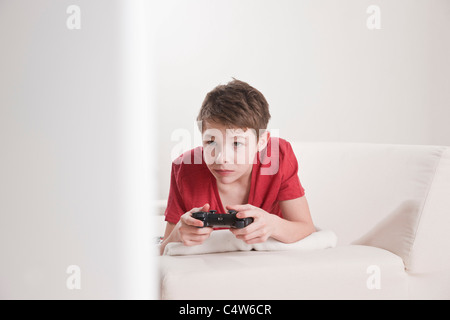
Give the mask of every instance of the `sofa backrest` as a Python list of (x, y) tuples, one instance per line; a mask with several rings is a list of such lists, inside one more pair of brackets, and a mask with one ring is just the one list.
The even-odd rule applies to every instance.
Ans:
[(400, 256), (403, 260), (407, 269), (429, 270), (431, 261), (436, 260), (433, 265), (450, 266), (450, 235), (447, 235), (450, 224), (450, 148), (441, 146), (422, 146), (343, 143), (309, 143), (291, 142), (299, 164), (299, 176), (306, 193), (314, 222), (318, 227), (335, 231), (338, 237), (338, 244), (358, 244), (379, 247), (390, 251)]

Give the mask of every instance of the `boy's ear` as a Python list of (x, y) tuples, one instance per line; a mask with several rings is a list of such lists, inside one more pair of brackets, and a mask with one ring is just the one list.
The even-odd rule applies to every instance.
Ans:
[(266, 130), (267, 131), (264, 131), (259, 138), (258, 145), (258, 152), (261, 152), (266, 146), (270, 137), (270, 132)]

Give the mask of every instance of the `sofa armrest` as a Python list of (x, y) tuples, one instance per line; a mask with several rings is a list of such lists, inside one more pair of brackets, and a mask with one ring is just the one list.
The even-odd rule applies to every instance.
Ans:
[[(446, 271), (450, 272), (450, 147), (448, 147), (443, 154), (438, 165), (431, 185), (423, 205), (418, 225), (415, 234), (415, 239), (409, 254), (409, 264), (408, 271), (412, 273), (424, 273)], [(450, 288), (450, 278), (448, 283)]]

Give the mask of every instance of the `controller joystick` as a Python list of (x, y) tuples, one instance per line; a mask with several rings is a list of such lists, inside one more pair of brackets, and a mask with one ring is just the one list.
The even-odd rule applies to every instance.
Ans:
[(208, 212), (196, 212), (192, 213), (192, 217), (201, 221), (203, 221), (203, 227), (225, 227), (241, 229), (244, 228), (253, 222), (253, 218), (249, 217), (250, 218), (237, 218), (237, 211), (233, 210), (228, 210), (228, 213), (219, 213), (215, 210), (211, 210)]

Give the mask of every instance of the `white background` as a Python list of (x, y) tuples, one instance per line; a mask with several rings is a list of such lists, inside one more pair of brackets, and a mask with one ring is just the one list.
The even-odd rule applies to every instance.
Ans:
[[(332, 0), (307, 1), (289, 0), (274, 1), (262, 0), (227, 1), (209, 0), (170, 0), (158, 3), (157, 41), (155, 45), (157, 72), (157, 116), (159, 149), (156, 155), (159, 162), (159, 199), (166, 199), (169, 188), (171, 151), (180, 141), (171, 141), (172, 131), (182, 128), (194, 134), (196, 117), (206, 93), (217, 85), (226, 83), (233, 77), (247, 82), (261, 91), (269, 102), (272, 118), (268, 127), (279, 129), (280, 136), (290, 141), (333, 141), (410, 144), (450, 145), (450, 6), (450, 2), (443, 0), (388, 1)], [(381, 30), (369, 30), (365, 24), (370, 15), (366, 11), (370, 4), (379, 6), (381, 14)]]

